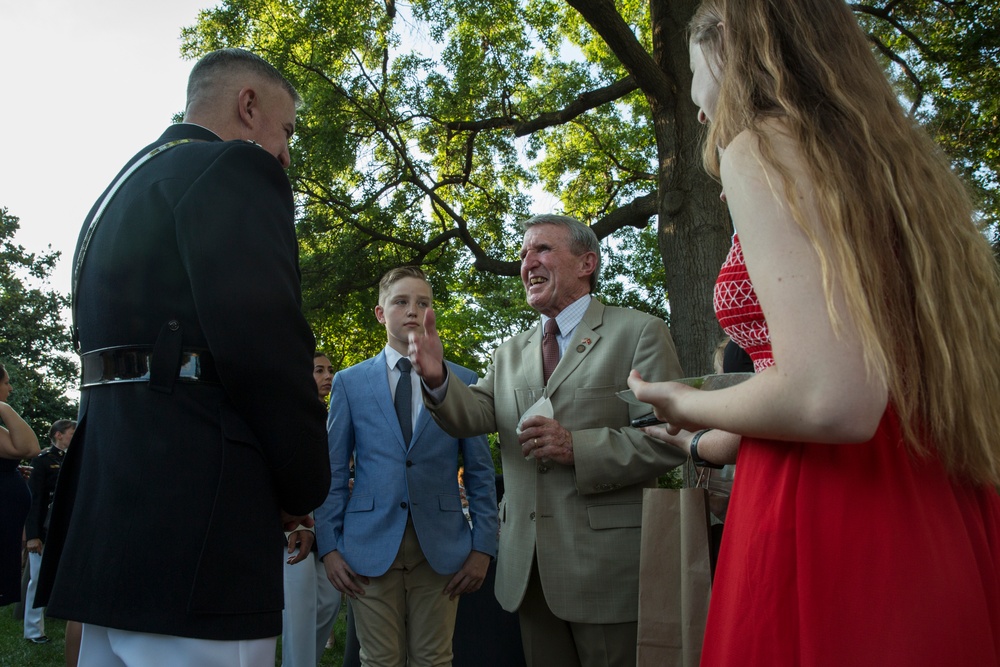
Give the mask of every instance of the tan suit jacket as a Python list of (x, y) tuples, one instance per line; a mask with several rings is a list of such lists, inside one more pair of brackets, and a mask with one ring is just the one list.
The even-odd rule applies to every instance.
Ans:
[(543, 387), (540, 324), (508, 340), (494, 352), (492, 365), (475, 386), (451, 381), (440, 405), (427, 405), (443, 428), (457, 438), (498, 431), (506, 493), (500, 507), (500, 542), (497, 560), (496, 596), (505, 610), (516, 611), (524, 598), (535, 553), (546, 601), (555, 616), (570, 622), (598, 624), (632, 622), (637, 620), (642, 489), (656, 485), (656, 478), (686, 460), (677, 450), (628, 426), (630, 418), (640, 416), (644, 408), (631, 406), (614, 395), (625, 388), (630, 369), (637, 368), (646, 380), (660, 381), (682, 376), (671, 336), (664, 321), (638, 311), (606, 306), (593, 299), (547, 385), (556, 420), (573, 435), (575, 466), (523, 459), (515, 428), (528, 403), (526, 389)]

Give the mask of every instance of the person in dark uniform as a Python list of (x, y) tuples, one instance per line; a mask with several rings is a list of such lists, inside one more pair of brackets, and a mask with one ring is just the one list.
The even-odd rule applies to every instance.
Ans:
[(29, 564), (30, 577), (26, 595), (24, 614), (24, 638), (36, 644), (44, 644), (50, 641), (44, 631), (44, 608), (34, 608), (34, 599), (48, 524), (48, 511), (65, 454), (75, 433), (76, 421), (61, 419), (53, 423), (49, 432), (51, 445), (32, 460), (32, 468), (28, 483), (31, 496), (31, 503), (24, 528)]
[(158, 665), (273, 665), (283, 601), (281, 561), (275, 556), (284, 543), (283, 528), (290, 531), (326, 498), (330, 478), (323, 410), (309, 369), (316, 342), (302, 314), (292, 191), (286, 174), (299, 97), (291, 85), (269, 62), (241, 49), (225, 49), (204, 55), (189, 75), (185, 118), (134, 157), (95, 204), (83, 226), (74, 259), (74, 322), (82, 363), (82, 385), (78, 428), (57, 484), (36, 604), (48, 606), (48, 615), (84, 622), (79, 666), (141, 665), (156, 655)]

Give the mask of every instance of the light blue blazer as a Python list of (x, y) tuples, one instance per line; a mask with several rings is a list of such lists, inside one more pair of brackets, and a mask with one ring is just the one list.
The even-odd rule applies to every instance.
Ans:
[[(336, 549), (356, 573), (366, 576), (381, 576), (388, 570), (400, 547), (408, 515), (412, 516), (419, 543), (430, 566), (441, 575), (458, 572), (472, 549), (495, 557), (497, 545), (498, 516), (493, 462), (486, 437), (455, 438), (445, 433), (422, 408), (418, 415), (410, 443), (404, 442), (389, 387), (384, 350), (377, 356), (336, 373), (333, 382), (328, 423), (328, 441), (332, 478), (328, 498), (315, 513), (317, 546), (321, 557)], [(460, 452), (464, 463), (464, 481), (472, 522), (471, 528), (463, 513), (457, 478), (458, 459)], [(476, 383), (476, 373), (449, 362), (450, 373), (466, 384)], [(353, 493), (348, 490), (350, 456), (356, 461)]]

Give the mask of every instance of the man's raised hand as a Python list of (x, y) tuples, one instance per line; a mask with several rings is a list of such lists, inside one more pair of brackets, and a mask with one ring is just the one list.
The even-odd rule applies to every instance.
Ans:
[(427, 308), (424, 317), (422, 333), (409, 333), (408, 355), (414, 369), (430, 389), (435, 389), (444, 382), (445, 374), (443, 359), (443, 346), (436, 328), (436, 318), (433, 308)]

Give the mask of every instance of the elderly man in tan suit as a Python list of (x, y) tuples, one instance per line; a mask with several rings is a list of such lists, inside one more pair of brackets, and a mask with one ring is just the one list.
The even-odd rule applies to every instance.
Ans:
[[(599, 275), (600, 247), (593, 230), (570, 217), (544, 215), (527, 220), (521, 254), (521, 275), (528, 303), (542, 315), (537, 325), (500, 345), (486, 374), (475, 386), (449, 381), (432, 311), (427, 313), (424, 335), (411, 334), (409, 353), (424, 382), (426, 404), (443, 428), (457, 438), (498, 431), (506, 492), (500, 507), (500, 542), (497, 563), (496, 596), (505, 610), (518, 612), (528, 667), (616, 667), (635, 664), (642, 489), (655, 486), (657, 477), (684, 461), (678, 452), (628, 425), (641, 411), (616, 397), (634, 367), (647, 379), (668, 380), (682, 375), (668, 328), (662, 320), (637, 311), (606, 306), (591, 296)], [(537, 396), (549, 398), (553, 418), (537, 415), (518, 423)]]

